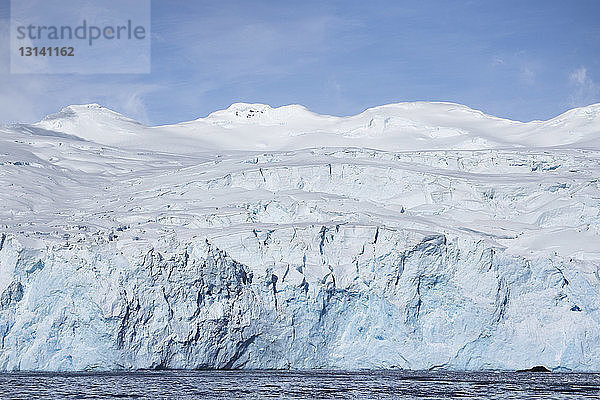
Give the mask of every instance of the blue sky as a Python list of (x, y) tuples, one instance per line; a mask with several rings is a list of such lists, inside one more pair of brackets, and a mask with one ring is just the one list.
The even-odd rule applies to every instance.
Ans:
[(315, 112), (338, 115), (350, 115), (380, 104), (417, 100), (458, 102), (497, 116), (521, 120), (548, 119), (570, 108), (600, 102), (600, 0), (556, 1), (276, 1), (152, 1), (152, 73), (135, 75), (14, 75), (9, 74), (8, 39), (9, 0), (0, 1), (0, 122), (32, 122), (67, 105), (96, 102), (147, 123), (162, 124), (194, 119), (237, 102), (260, 102), (276, 106), (295, 103), (302, 104)]

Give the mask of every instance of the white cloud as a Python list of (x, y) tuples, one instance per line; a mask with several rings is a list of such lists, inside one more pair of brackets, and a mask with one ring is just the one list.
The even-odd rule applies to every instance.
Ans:
[(528, 85), (532, 85), (535, 83), (536, 73), (534, 69), (528, 66), (522, 66), (520, 70), (519, 75), (519, 79), (524, 83)]
[(494, 55), (491, 60), (490, 66), (500, 73), (510, 74), (512, 79), (521, 84), (521, 85), (532, 86), (536, 84), (538, 73), (542, 69), (539, 61), (532, 57), (525, 51), (522, 50), (514, 53), (502, 54)]
[(572, 71), (569, 75), (569, 80), (571, 87), (571, 92), (569, 96), (569, 106), (574, 107), (578, 107), (588, 105), (597, 102), (600, 96), (600, 87), (589, 75), (586, 67), (582, 66)]
[(570, 81), (578, 85), (585, 85), (587, 78), (588, 80), (587, 73), (587, 69), (584, 67), (580, 67), (572, 72), (570, 75)]

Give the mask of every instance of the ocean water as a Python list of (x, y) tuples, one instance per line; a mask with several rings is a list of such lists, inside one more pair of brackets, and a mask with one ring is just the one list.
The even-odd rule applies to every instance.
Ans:
[(600, 374), (562, 373), (453, 372), (401, 371), (362, 371), (358, 372), (318, 371), (159, 371), (153, 372), (107, 373), (0, 373), (0, 399), (7, 399), (103, 399), (107, 398), (132, 399), (376, 399), (447, 399), (451, 398), (470, 399), (596, 399), (600, 398)]

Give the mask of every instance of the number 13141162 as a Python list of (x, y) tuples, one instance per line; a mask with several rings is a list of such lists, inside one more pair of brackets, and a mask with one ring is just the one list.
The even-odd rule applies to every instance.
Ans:
[(74, 56), (74, 47), (20, 47), (19, 49), (21, 57), (22, 56), (28, 57), (31, 56)]

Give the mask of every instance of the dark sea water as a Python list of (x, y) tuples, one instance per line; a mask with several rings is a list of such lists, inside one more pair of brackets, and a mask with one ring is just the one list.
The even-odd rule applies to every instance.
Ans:
[(433, 372), (380, 371), (348, 372), (230, 371), (161, 371), (156, 372), (108, 373), (10, 373), (0, 374), (0, 399), (97, 399), (101, 398), (140, 399), (391, 399), (447, 399), (451, 398), (470, 399), (600, 399), (600, 374), (559, 373)]

